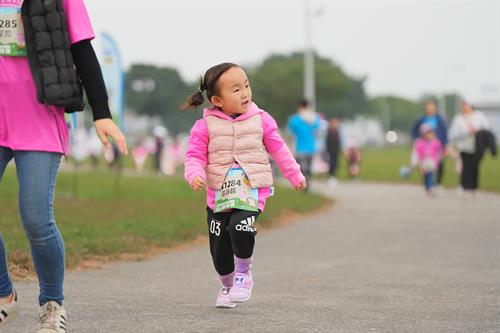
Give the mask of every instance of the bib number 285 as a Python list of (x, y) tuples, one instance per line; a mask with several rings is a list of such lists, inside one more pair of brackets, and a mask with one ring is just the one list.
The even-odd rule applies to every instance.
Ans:
[(12, 20), (6, 20), (0, 19), (0, 28), (16, 28), (17, 26), (17, 21), (16, 19)]

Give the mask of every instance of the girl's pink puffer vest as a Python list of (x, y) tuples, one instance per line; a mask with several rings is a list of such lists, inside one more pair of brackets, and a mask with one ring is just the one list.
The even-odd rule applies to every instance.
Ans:
[(213, 115), (204, 116), (208, 126), (209, 137), (208, 152), (208, 163), (206, 168), (207, 182), (208, 187), (215, 189), (220, 189), (227, 173), (235, 161), (246, 173), (253, 188), (271, 187), (273, 183), (273, 179), (271, 167), (266, 149), (263, 142), (263, 131), (261, 115), (262, 114), (258, 113), (244, 120), (232, 122)]

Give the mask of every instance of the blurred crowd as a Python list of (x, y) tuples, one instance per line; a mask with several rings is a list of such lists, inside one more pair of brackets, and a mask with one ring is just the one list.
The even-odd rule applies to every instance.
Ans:
[[(450, 158), (459, 177), (461, 189), (472, 194), (476, 191), (479, 185), (479, 166), (484, 155), (489, 150), (495, 157), (497, 151), (495, 135), (491, 132), (488, 119), (481, 111), (477, 111), (465, 99), (461, 103), (461, 112), (455, 115), (449, 125), (444, 116), (438, 113), (437, 101), (430, 99), (425, 102), (423, 115), (413, 122), (411, 133), (412, 150), (409, 165), (402, 166), (399, 171), (401, 178), (409, 178), (414, 171), (421, 175), (424, 188), (429, 196), (434, 196), (436, 186), (440, 185), (443, 178), (445, 161)], [(363, 155), (362, 151), (363, 141), (359, 134), (345, 129), (345, 122), (335, 117), (328, 118), (323, 114), (315, 112), (306, 100), (301, 100), (297, 105), (297, 111), (290, 116), (282, 133), (292, 150), (305, 176), (310, 180), (313, 174), (328, 174), (328, 185), (334, 187), (338, 184), (337, 175), (340, 163), (345, 163), (348, 177), (354, 179), (361, 175)], [(165, 127), (158, 125), (151, 130), (151, 134), (135, 139), (131, 151), (135, 169), (140, 173), (150, 171), (164, 175), (174, 175), (182, 163), (187, 147), (188, 135), (184, 134), (171, 136)], [(94, 130), (76, 129), (71, 133), (71, 156), (77, 164), (89, 159), (95, 167), (103, 157), (110, 168), (121, 168), (121, 156), (117, 146), (113, 145), (111, 149), (103, 148)]]

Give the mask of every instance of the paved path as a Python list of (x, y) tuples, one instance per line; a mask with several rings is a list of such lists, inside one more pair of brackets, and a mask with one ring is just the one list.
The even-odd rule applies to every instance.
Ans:
[[(347, 332), (468, 332), (500, 332), (500, 195), (481, 193), (476, 201), (465, 201), (453, 191), (441, 191), (436, 199), (425, 198), (420, 187), (358, 184), (342, 184), (333, 191), (338, 203), (332, 210), (320, 216), (310, 217), (279, 229), (260, 233), (256, 245), (254, 272), (256, 283), (252, 300), (230, 311), (213, 308), (218, 283), (212, 268), (207, 246), (159, 256), (149, 261), (119, 264), (97, 271), (68, 274), (66, 282), (66, 306), (69, 313), (71, 332), (246, 332)], [(20, 318), (3, 329), (2, 333), (34, 332), (36, 285), (17, 284), (22, 305)]]

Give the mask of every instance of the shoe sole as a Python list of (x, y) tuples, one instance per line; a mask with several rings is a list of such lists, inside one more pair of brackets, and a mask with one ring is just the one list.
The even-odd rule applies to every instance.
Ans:
[(233, 304), (221, 303), (220, 304), (216, 304), (215, 307), (218, 308), (233, 308), (237, 307), (237, 304)]
[(231, 299), (230, 297), (230, 301), (236, 303), (240, 303), (245, 302), (251, 299), (252, 293), (251, 295), (251, 291), (247, 298), (243, 299)]

